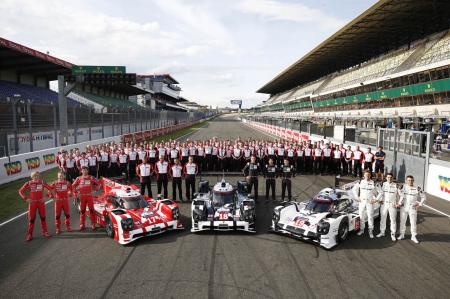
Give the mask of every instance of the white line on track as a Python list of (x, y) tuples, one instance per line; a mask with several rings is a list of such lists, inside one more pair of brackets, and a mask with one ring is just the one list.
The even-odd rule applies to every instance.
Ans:
[(443, 212), (432, 207), (428, 205), (424, 204), (423, 206), (436, 212), (449, 218), (450, 218), (450, 215)]
[[(27, 212), (24, 212), (4, 222), (0, 223), (0, 227), (1, 227), (7, 224), (8, 223), (13, 221), (23, 216), (28, 214), (28, 210)], [(53, 201), (51, 200), (49, 200), (45, 202), (46, 205), (51, 202)]]
[[(26, 211), (11, 218), (1, 223), (0, 222), (0, 227), (1, 227), (23, 216), (28, 214), (28, 211)], [(196, 132), (199, 129), (205, 126), (207, 124), (204, 124), (204, 126), (199, 127), (190, 132), (175, 139), (176, 140), (178, 140)], [(49, 200), (45, 202), (46, 205), (51, 202), (53, 201), (51, 200)]]

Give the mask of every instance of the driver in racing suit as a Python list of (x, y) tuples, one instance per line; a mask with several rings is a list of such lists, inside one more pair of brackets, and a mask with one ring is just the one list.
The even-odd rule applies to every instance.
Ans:
[[(371, 174), (370, 171), (364, 171), (364, 177), (360, 182), (356, 183), (352, 190), (354, 194), (356, 199), (359, 203), (360, 231), (356, 234), (360, 236), (364, 234), (365, 226), (365, 216), (367, 215), (369, 234), (370, 238), (374, 238), (373, 232), (374, 226), (374, 206), (373, 206), (376, 202), (376, 198), (379, 193), (379, 188), (371, 178)], [(366, 212), (366, 215), (363, 213)]]
[(86, 210), (86, 206), (88, 207), (90, 214), (91, 227), (93, 231), (96, 229), (95, 212), (94, 208), (92, 192), (94, 191), (94, 185), (97, 185), (96, 191), (100, 190), (100, 182), (96, 179), (89, 175), (89, 171), (87, 167), (82, 167), (82, 175), (76, 179), (72, 186), (73, 193), (75, 198), (77, 198), (76, 194), (79, 193), (80, 205), (80, 231), (83, 231), (85, 228)]
[(400, 190), (396, 183), (393, 182), (393, 173), (388, 173), (386, 177), (386, 182), (384, 182), (381, 188), (381, 192), (379, 194), (378, 199), (381, 205), (380, 208), (380, 213), (381, 217), (380, 222), (380, 232), (376, 237), (384, 237), (386, 228), (387, 214), (389, 214), (390, 222), (390, 230), (392, 242), (397, 240), (395, 235), (397, 227), (396, 221), (397, 213), (398, 202)]
[(55, 206), (54, 205), (55, 216), (55, 220), (56, 234), (60, 234), (61, 230), (61, 213), (63, 209), (64, 211), (65, 219), (64, 223), (68, 232), (72, 231), (70, 224), (70, 212), (68, 198), (70, 194), (71, 196), (72, 187), (71, 183), (65, 180), (64, 172), (60, 171), (62, 172), (58, 172), (58, 179), (53, 183), (50, 186), (54, 194), (51, 195), (54, 200)]
[(414, 179), (412, 175), (408, 175), (406, 179), (406, 183), (400, 193), (399, 207), (401, 205), (400, 214), (400, 234), (398, 240), (404, 239), (406, 228), (406, 221), (408, 217), (410, 221), (411, 239), (414, 243), (418, 244), (419, 242), (416, 237), (417, 233), (417, 211), (420, 206), (422, 206), (426, 199), (425, 195), (419, 186), (414, 187)]
[[(51, 237), (47, 231), (46, 216), (46, 212), (44, 198), (44, 188), (49, 191), (52, 189), (40, 179), (40, 172), (31, 172), (31, 180), (25, 183), (19, 190), (19, 194), (22, 199), (28, 203), (28, 217), (29, 221), (28, 225), (28, 229), (26, 237), (26, 241), (31, 241), (34, 228), (34, 224), (36, 215), (36, 210), (38, 210), (41, 221), (41, 224), (43, 235), (47, 238)], [(25, 194), (25, 191), (28, 191), (28, 195)]]

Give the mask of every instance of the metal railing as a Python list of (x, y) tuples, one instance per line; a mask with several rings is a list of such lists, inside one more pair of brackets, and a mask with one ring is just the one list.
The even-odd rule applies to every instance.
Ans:
[[(68, 122), (68, 128), (71, 136), (69, 143), (77, 143), (80, 135), (84, 133), (84, 141), (142, 131), (166, 127), (189, 122), (194, 122), (210, 116), (209, 113), (147, 110), (122, 110), (118, 109), (106, 112), (102, 109), (99, 114), (90, 108), (69, 107), (67, 112)], [(60, 145), (59, 134), (59, 119), (58, 106), (37, 104), (27, 101), (0, 101), (0, 150), (0, 156), (12, 155), (24, 152), (23, 146), (27, 147), (26, 152), (41, 149), (34, 146), (39, 140), (42, 144), (42, 138), (53, 139), (51, 147), (56, 147)], [(38, 132), (48, 134), (41, 134), (37, 137)], [(18, 147), (20, 141), (22, 148)]]

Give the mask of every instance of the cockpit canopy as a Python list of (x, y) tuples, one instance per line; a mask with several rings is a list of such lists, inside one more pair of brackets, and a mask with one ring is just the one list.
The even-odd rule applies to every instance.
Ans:
[(235, 199), (235, 193), (232, 191), (224, 192), (220, 192), (214, 191), (212, 197), (212, 202), (215, 207), (221, 207), (227, 204), (231, 204), (234, 203)]
[(108, 199), (114, 206), (129, 210), (139, 209), (144, 208), (148, 206), (148, 203), (142, 195), (138, 195), (136, 196), (128, 197), (108, 196)]

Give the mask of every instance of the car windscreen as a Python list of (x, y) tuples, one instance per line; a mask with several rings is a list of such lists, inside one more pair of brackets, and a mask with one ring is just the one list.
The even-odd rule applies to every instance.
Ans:
[(126, 209), (137, 209), (144, 208), (148, 206), (148, 202), (142, 197), (144, 196), (134, 196), (136, 197), (132, 197), (122, 198), (123, 203), (123, 207)]
[(220, 207), (226, 205), (224, 204), (229, 204), (234, 202), (234, 193), (232, 192), (214, 192), (213, 195), (213, 205), (217, 207)]
[(314, 213), (322, 213), (330, 211), (332, 205), (331, 201), (313, 200), (311, 200), (307, 205), (305, 208), (307, 210)]

